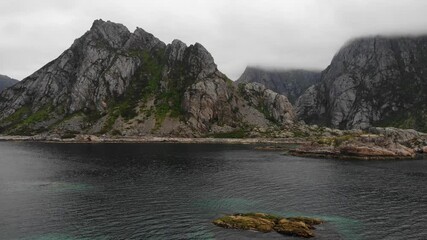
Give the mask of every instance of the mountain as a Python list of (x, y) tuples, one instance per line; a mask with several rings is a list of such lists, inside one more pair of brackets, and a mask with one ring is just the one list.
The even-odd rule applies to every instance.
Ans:
[(124, 25), (96, 19), (89, 31), (75, 41), (70, 48), (63, 52), (60, 56), (17, 84), (1, 93), (0, 98), (0, 134), (35, 134), (44, 132), (63, 134), (85, 133), (92, 134), (117, 134), (131, 136), (149, 135), (166, 136), (202, 136), (220, 133), (248, 131), (254, 127), (280, 126), (293, 121), (295, 117), (293, 109), (286, 97), (254, 84), (250, 84), (239, 87), (218, 70), (211, 54), (199, 43), (188, 46), (177, 39), (167, 45), (154, 36), (140, 28), (131, 33)]
[(12, 86), (18, 82), (20, 81), (16, 80), (4, 75), (0, 75), (0, 92), (1, 92), (5, 89), (11, 86)]
[(309, 123), (324, 124), (345, 129), (358, 128), (366, 128), (370, 126), (393, 126), (403, 128), (411, 128), (427, 132), (427, 36), (409, 37), (372, 37), (355, 39), (344, 46), (334, 57), (328, 68), (323, 71), (320, 83), (308, 89), (297, 101), (296, 110), (299, 117)]
[(264, 85), (268, 88), (276, 92), (287, 96), (290, 102), (293, 103), (311, 86), (319, 82), (320, 78), (320, 71), (296, 70), (268, 70), (256, 67), (247, 67), (241, 76), (236, 82), (239, 83), (248, 83), (255, 82), (260, 83)]

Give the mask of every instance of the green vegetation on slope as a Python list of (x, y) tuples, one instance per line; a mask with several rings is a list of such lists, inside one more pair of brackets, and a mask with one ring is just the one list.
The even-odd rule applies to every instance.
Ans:
[(387, 119), (380, 121), (374, 124), (375, 126), (382, 127), (395, 127), (405, 129), (414, 129), (418, 131), (425, 132), (427, 133), (427, 110), (420, 110), (418, 111), (419, 112), (415, 111), (410, 112), (410, 111), (403, 113), (404, 112), (397, 113), (393, 115), (388, 117)]
[[(168, 116), (177, 118), (183, 116), (182, 104), (182, 100), (185, 89), (194, 81), (191, 77), (185, 76), (187, 70), (182, 63), (178, 64), (171, 69), (167, 69), (170, 71), (166, 76), (164, 72), (167, 64), (164, 49), (151, 52), (137, 50), (133, 50), (128, 53), (129, 56), (139, 58), (141, 62), (141, 66), (137, 70), (134, 76), (131, 80), (130, 85), (122, 96), (113, 98), (109, 104), (108, 116), (105, 124), (101, 132), (105, 133), (111, 130), (115, 122), (120, 116), (126, 121), (135, 118), (141, 113), (149, 116), (154, 115), (156, 122), (156, 128), (159, 128), (166, 117)], [(143, 109), (149, 99), (154, 99), (154, 107), (149, 109)]]

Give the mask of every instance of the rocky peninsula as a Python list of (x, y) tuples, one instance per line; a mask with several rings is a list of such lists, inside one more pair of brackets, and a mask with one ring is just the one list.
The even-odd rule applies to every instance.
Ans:
[(262, 150), (281, 151), (287, 154), (296, 156), (324, 158), (355, 159), (377, 160), (382, 159), (412, 159), (416, 158), (421, 154), (427, 153), (427, 134), (412, 130), (408, 130), (393, 128), (371, 128), (365, 131), (359, 130), (341, 130), (301, 124), (283, 129), (263, 129), (257, 128), (252, 131), (247, 133), (246, 137), (235, 136), (226, 134), (217, 136), (207, 135), (203, 137), (157, 136), (153, 135), (143, 136), (103, 135), (85, 134), (40, 134), (32, 136), (18, 136), (0, 135), (0, 141), (30, 141), (72, 143), (188, 143), (235, 144), (256, 144), (255, 148)]

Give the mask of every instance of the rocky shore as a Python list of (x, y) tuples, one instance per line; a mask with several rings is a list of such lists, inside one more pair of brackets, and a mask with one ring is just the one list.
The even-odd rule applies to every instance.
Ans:
[(252, 213), (240, 214), (241, 213), (224, 216), (213, 221), (213, 224), (217, 225), (217, 226), (229, 229), (252, 230), (266, 233), (274, 230), (279, 233), (284, 235), (300, 237), (306, 238), (310, 238), (315, 236), (313, 230), (315, 230), (314, 225), (318, 225), (324, 223), (320, 219), (304, 217), (292, 217), (288, 218), (262, 213)]
[(268, 144), (306, 144), (305, 140), (293, 138), (194, 138), (172, 137), (141, 136), (121, 137), (102, 136), (90, 135), (77, 135), (71, 138), (62, 138), (58, 136), (47, 135), (25, 136), (9, 136), (0, 136), (0, 141), (19, 141), (42, 142), (74, 143), (162, 143), (200, 143), (243, 144), (255, 144), (259, 143)]
[(191, 138), (166, 136), (162, 137), (156, 136), (129, 136), (93, 135), (81, 134), (71, 135), (43, 134), (32, 136), (16, 136), (0, 135), (0, 141), (33, 141), (67, 143), (180, 143), (244, 144), (262, 144), (255, 147), (260, 150), (281, 151), (292, 155), (306, 157), (332, 158), (349, 159), (411, 159), (416, 158), (418, 154), (427, 153), (427, 134), (412, 130), (408, 130), (393, 128), (372, 128), (366, 131), (356, 130), (339, 130), (315, 126), (301, 125), (291, 129), (284, 129), (274, 132), (274, 134), (262, 132), (251, 132), (252, 137), (244, 138), (219, 138), (209, 137)]
[(309, 144), (304, 144), (300, 147), (289, 151), (290, 155), (323, 158), (329, 157), (345, 159), (397, 159), (412, 159), (417, 157), (417, 153), (427, 153), (427, 135), (423, 133), (410, 129), (407, 130), (394, 128), (371, 128), (364, 132), (360, 131), (345, 131), (338, 135), (322, 135), (309, 138)]

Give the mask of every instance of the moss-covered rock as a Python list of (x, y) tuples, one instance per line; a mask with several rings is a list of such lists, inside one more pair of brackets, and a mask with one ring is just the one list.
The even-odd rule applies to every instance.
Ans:
[(301, 221), (291, 221), (287, 219), (281, 219), (278, 224), (275, 225), (274, 230), (279, 233), (292, 236), (295, 236), (307, 238), (314, 237), (314, 233), (312, 231), (313, 227), (310, 225)]
[(304, 217), (294, 217), (286, 218), (278, 216), (262, 213), (247, 213), (243, 214), (239, 213), (238, 214), (228, 215), (217, 219), (213, 221), (213, 224), (225, 228), (230, 229), (253, 230), (266, 233), (267, 232), (275, 231), (281, 234), (292, 236), (302, 237), (307, 238), (314, 237), (313, 229), (315, 229), (314, 226), (324, 222), (320, 219)]

